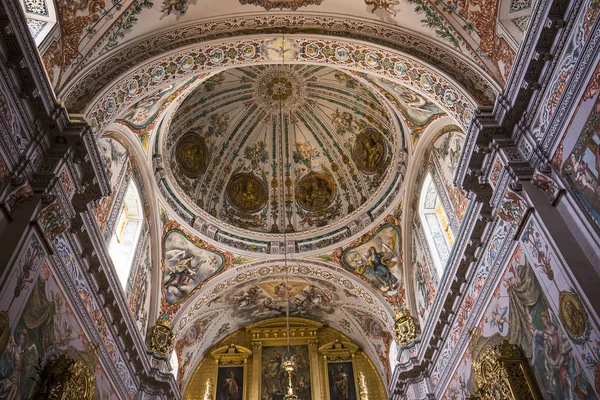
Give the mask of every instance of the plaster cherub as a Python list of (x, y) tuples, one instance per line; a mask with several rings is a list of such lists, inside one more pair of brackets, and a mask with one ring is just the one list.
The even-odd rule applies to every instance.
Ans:
[(396, 16), (396, 12), (390, 8), (395, 5), (398, 5), (400, 2), (400, 0), (365, 0), (366, 5), (372, 5), (373, 7), (371, 11), (373, 13), (378, 9), (383, 9), (394, 16)]

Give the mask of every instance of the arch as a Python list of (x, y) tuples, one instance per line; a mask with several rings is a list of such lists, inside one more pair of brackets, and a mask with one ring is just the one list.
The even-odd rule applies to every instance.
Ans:
[[(127, 128), (119, 124), (111, 124), (104, 131), (99, 141), (101, 149), (104, 145), (105, 160), (109, 154), (114, 154), (125, 159), (118, 162), (125, 164), (121, 167), (115, 166), (116, 161), (106, 161), (108, 169), (112, 171), (111, 188), (114, 192), (100, 201), (100, 205), (93, 211), (99, 224), (103, 221), (106, 226), (102, 230), (107, 247), (113, 231), (114, 222), (117, 218), (118, 204), (126, 191), (118, 187), (127, 187), (121, 181), (133, 181), (139, 193), (141, 202), (144, 222), (143, 236), (138, 243), (138, 250), (134, 258), (134, 266), (141, 267), (139, 273), (132, 271), (133, 275), (124, 289), (126, 300), (140, 331), (143, 339), (146, 335), (148, 327), (152, 327), (157, 319), (160, 299), (160, 292), (152, 289), (160, 285), (160, 268), (153, 267), (159, 265), (160, 255), (160, 222), (159, 209), (155, 187), (147, 158), (144, 154), (140, 144), (133, 133)], [(114, 147), (106, 146), (108, 141), (113, 141)], [(151, 282), (144, 286), (145, 281)]]
[[(363, 19), (354, 18), (347, 15), (341, 16), (304, 11), (292, 20), (281, 15), (249, 14), (231, 14), (226, 18), (220, 17), (198, 21), (194, 20), (172, 26), (121, 44), (116, 49), (104, 48), (84, 57), (73, 71), (59, 90), (58, 96), (65, 101), (66, 107), (72, 112), (80, 113), (84, 111), (83, 107), (109, 82), (116, 80), (123, 71), (145, 63), (158, 54), (165, 54), (192, 43), (201, 43), (207, 39), (238, 40), (254, 36), (258, 32), (290, 35), (296, 32), (317, 32), (323, 39), (336, 40), (346, 37), (355, 42), (360, 41), (373, 43), (406, 54), (411, 54), (439, 68), (448, 75), (457, 77), (463, 87), (469, 88), (480, 105), (492, 105), (501, 88), (488, 71), (485, 64), (434, 39), (425, 37), (397, 26), (387, 26)], [(118, 64), (123, 67), (117, 69), (108, 67)], [(63, 71), (68, 75), (72, 71)]]
[[(455, 141), (463, 137), (461, 128), (453, 124), (452, 118), (442, 117), (431, 124), (423, 133), (413, 150), (410, 170), (407, 173), (407, 181), (403, 223), (407, 239), (404, 244), (406, 272), (406, 276), (412, 277), (414, 284), (407, 286), (407, 302), (414, 315), (418, 315), (422, 326), (427, 324), (429, 312), (439, 305), (438, 290), (444, 280), (444, 272), (446, 261), (452, 250), (451, 237), (457, 238), (467, 205), (456, 203), (457, 199), (452, 183), (453, 170), (451, 159), (457, 161), (463, 144)], [(438, 206), (438, 215), (433, 207), (431, 216), (436, 216), (431, 221), (446, 225), (450, 238), (440, 237), (448, 245), (443, 262), (440, 258), (433, 243), (432, 232), (425, 230), (428, 226), (424, 210), (425, 197), (428, 187), (434, 191)], [(456, 210), (460, 207), (460, 219)], [(439, 161), (440, 155), (444, 160)]]
[[(344, 39), (331, 40), (317, 35), (307, 36), (294, 35), (283, 40), (277, 36), (262, 36), (258, 38), (205, 43), (186, 47), (166, 54), (129, 71), (106, 87), (86, 109), (85, 113), (94, 128), (101, 130), (145, 90), (153, 90), (180, 78), (242, 65), (273, 63), (279, 63), (283, 61), (276, 50), (281, 47), (287, 49), (285, 63), (298, 63), (327, 65), (337, 68), (353, 69), (385, 77), (407, 86), (442, 106), (447, 113), (462, 127), (467, 127), (478, 104), (472, 95), (454, 80), (436, 68), (412, 56), (368, 43), (361, 43)], [(352, 53), (362, 55), (359, 57), (349, 57)], [(222, 51), (227, 47), (231, 51)], [(70, 95), (77, 96), (77, 92)]]
[[(393, 311), (390, 305), (376, 292), (365, 287), (364, 283), (348, 272), (339, 270), (326, 263), (312, 260), (303, 262), (295, 262), (288, 266), (291, 276), (298, 280), (302, 280), (324, 289), (336, 287), (337, 296), (343, 297), (343, 302), (335, 305), (344, 304), (344, 312), (339, 306), (330, 314), (324, 313), (321, 318), (326, 323), (343, 331), (362, 345), (371, 358), (376, 361), (376, 367), (382, 376), (387, 376), (390, 368), (389, 349), (384, 354), (376, 350), (373, 343), (382, 341), (379, 335), (385, 335), (389, 348), (393, 339)], [(232, 331), (249, 323), (244, 322), (249, 309), (242, 307), (244, 317), (234, 319), (224, 315), (221, 306), (228, 307), (229, 312), (234, 313), (237, 307), (230, 307), (234, 297), (248, 291), (249, 285), (267, 280), (283, 279), (285, 275), (284, 259), (252, 262), (239, 267), (227, 270), (215, 279), (210, 281), (188, 301), (172, 318), (175, 334), (174, 343), (188, 335), (188, 330), (192, 328), (195, 346), (194, 356), (187, 362), (189, 372), (194, 369), (212, 343), (219, 340)], [(357, 336), (358, 328), (351, 332), (336, 320), (345, 315), (357, 324), (364, 323), (368, 325), (374, 322), (380, 324), (381, 332), (372, 338)], [(217, 329), (217, 320), (227, 319), (228, 330)], [(203, 337), (207, 340), (197, 340), (199, 330), (204, 332)], [(184, 386), (189, 376), (187, 372), (183, 378)], [(361, 325), (355, 325), (362, 330), (367, 329)], [(253, 316), (255, 321), (262, 318)]]
[(441, 201), (438, 188), (432, 177), (432, 171), (429, 170), (422, 185), (418, 208), (422, 226), (434, 261), (438, 276), (442, 276), (444, 270), (450, 256), (450, 251), (454, 243), (455, 234), (452, 230), (448, 220), (447, 211)]

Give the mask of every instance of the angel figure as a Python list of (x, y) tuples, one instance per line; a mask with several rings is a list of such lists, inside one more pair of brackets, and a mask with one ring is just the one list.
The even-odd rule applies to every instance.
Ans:
[(185, 256), (185, 251), (181, 250), (182, 251), (176, 251), (174, 255), (167, 260), (170, 264), (175, 263), (175, 264), (166, 268), (166, 272), (170, 275), (164, 284), (165, 290), (169, 291), (170, 287), (175, 287), (179, 292), (192, 281), (196, 280), (199, 267), (207, 260), (201, 260), (196, 266), (192, 265), (192, 261), (196, 257), (192, 254)]
[(18, 339), (15, 341), (14, 335), (11, 335), (8, 345), (5, 351), (5, 356), (12, 365), (12, 372), (4, 379), (0, 383), (0, 398), (10, 400), (17, 400), (21, 399), (22, 380), (23, 376), (26, 372), (28, 367), (34, 364), (37, 360), (38, 352), (34, 343), (27, 347), (28, 335), (28, 331), (23, 327), (18, 334)]
[(398, 283), (398, 279), (391, 274), (390, 267), (396, 264), (392, 260), (393, 254), (389, 252), (384, 253), (377, 251), (375, 247), (372, 245), (369, 249), (367, 254), (368, 266), (373, 269), (375, 277), (382, 285), (381, 290), (385, 291), (394, 289)]
[(491, 318), (489, 322), (491, 326), (496, 326), (501, 334), (504, 328), (504, 324), (509, 322), (507, 315), (508, 306), (503, 307), (501, 310), (497, 303), (492, 311)]
[(393, 7), (391, 6), (397, 5), (401, 2), (398, 0), (365, 0), (365, 4), (374, 6), (372, 7), (374, 8), (370, 11), (373, 13), (378, 9), (383, 9), (394, 16), (396, 16), (396, 12), (390, 8)]

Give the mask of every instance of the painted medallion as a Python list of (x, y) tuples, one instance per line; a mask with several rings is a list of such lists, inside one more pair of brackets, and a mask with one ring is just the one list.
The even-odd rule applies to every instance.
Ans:
[(188, 133), (181, 138), (178, 142), (175, 155), (177, 164), (183, 174), (189, 178), (196, 178), (202, 175), (206, 170), (208, 163), (208, 150), (203, 137), (196, 133)]
[(383, 137), (381, 133), (374, 129), (367, 129), (358, 135), (354, 144), (353, 153), (356, 164), (360, 171), (366, 174), (373, 174), (382, 170), (385, 162), (387, 151)]
[(574, 293), (566, 291), (560, 293), (560, 316), (569, 335), (574, 338), (581, 337), (585, 333), (587, 322), (587, 317), (582, 304)]
[(328, 175), (321, 173), (311, 173), (300, 179), (296, 186), (295, 195), (297, 203), (303, 208), (310, 211), (319, 211), (328, 207), (334, 199), (336, 186), (334, 180)]
[(266, 187), (263, 182), (252, 173), (240, 173), (232, 176), (226, 188), (226, 193), (227, 201), (237, 210), (243, 213), (248, 214), (255, 213), (265, 207), (268, 196)]

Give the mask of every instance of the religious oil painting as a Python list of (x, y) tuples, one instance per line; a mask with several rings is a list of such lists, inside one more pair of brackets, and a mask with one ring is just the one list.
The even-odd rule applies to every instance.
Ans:
[(366, 174), (373, 174), (381, 171), (384, 167), (386, 159), (387, 150), (384, 139), (382, 134), (376, 130), (372, 129), (367, 129), (358, 135), (354, 144), (353, 155), (357, 166), (360, 171)]
[(334, 363), (328, 363), (328, 367), (329, 395), (329, 400), (357, 400), (357, 396), (356, 392), (352, 362), (336, 362)]
[(296, 369), (292, 374), (292, 384), (294, 389), (294, 393), (298, 396), (300, 400), (311, 400), (311, 388), (308, 349), (308, 345), (295, 345), (289, 347), (289, 354), (287, 346), (266, 346), (262, 348), (261, 400), (283, 400), (288, 384), (288, 375), (282, 368), (282, 362), (284, 357), (292, 356), (296, 363)]
[(365, 237), (354, 243), (343, 252), (341, 258), (342, 266), (361, 276), (383, 293), (390, 296), (398, 294), (401, 283), (401, 237), (399, 228), (392, 224), (385, 225), (369, 239)]
[(193, 243), (189, 237), (179, 230), (172, 230), (165, 236), (164, 243), (164, 256), (163, 261), (164, 265), (163, 280), (164, 291), (167, 302), (172, 305), (177, 303), (182, 300), (198, 286), (202, 282), (221, 270), (225, 264), (223, 255), (217, 252), (200, 247)]
[(216, 391), (216, 400), (242, 400), (244, 397), (244, 366), (232, 366), (230, 367), (218, 367), (218, 373)]

